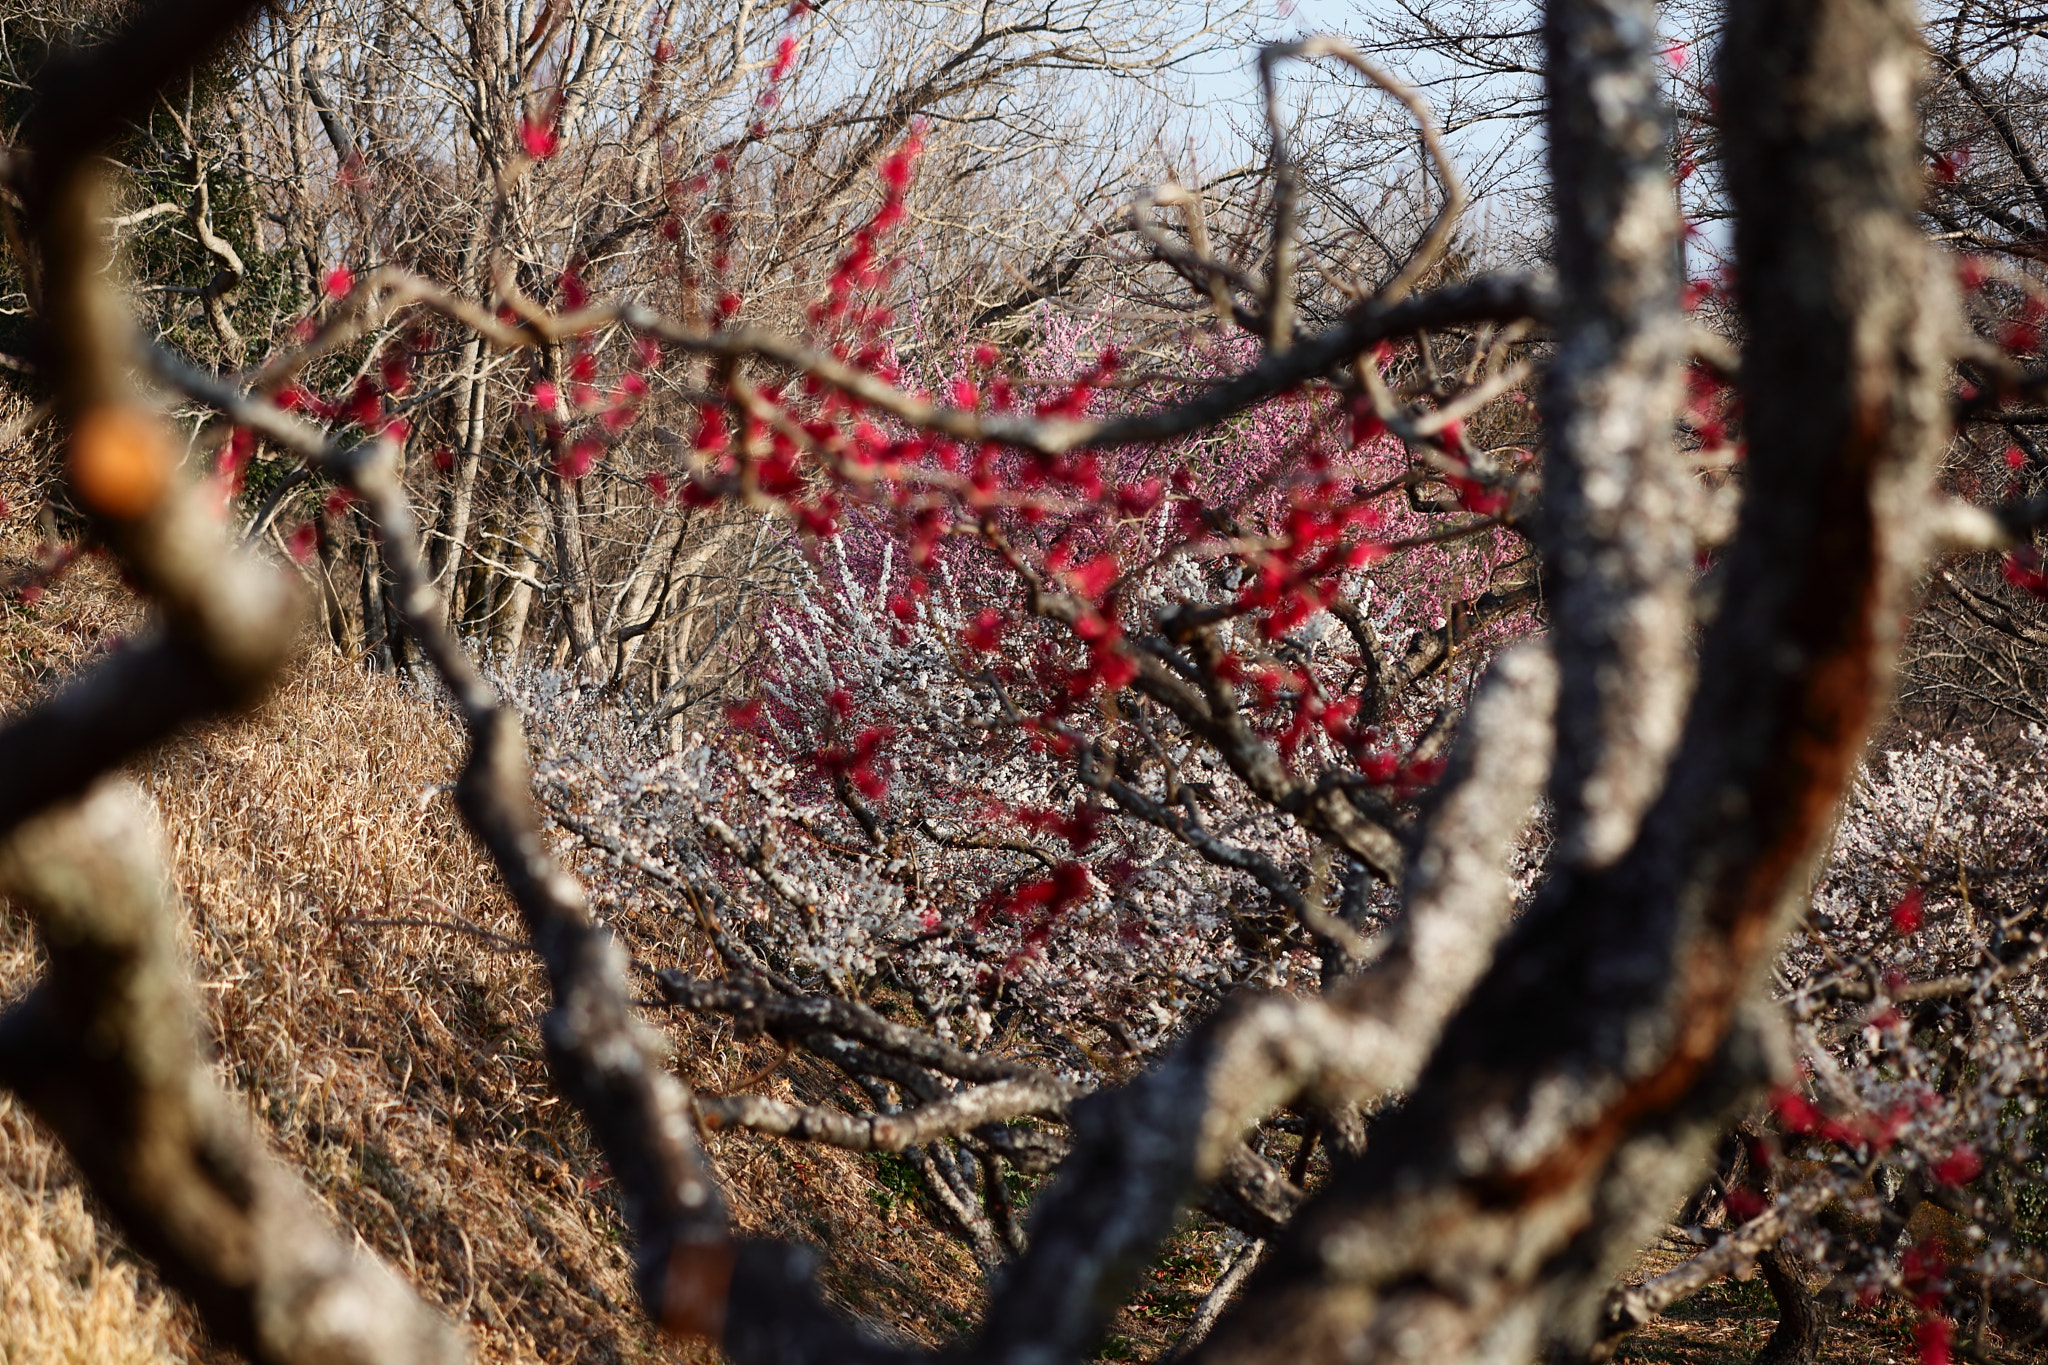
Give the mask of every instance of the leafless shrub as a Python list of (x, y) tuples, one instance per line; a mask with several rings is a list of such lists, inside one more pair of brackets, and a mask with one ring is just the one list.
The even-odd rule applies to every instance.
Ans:
[[(744, 20), (681, 57), (592, 16), (481, 10), (459, 69), (479, 171), (437, 237), (435, 123), (397, 63), (440, 61), (434, 16), (371, 8), (346, 101), (320, 92), (323, 9), (264, 21), (222, 1), (138, 10), (106, 43), (41, 75), (17, 190), (72, 503), (159, 609), (161, 626), (0, 728), (9, 868), (44, 930), (48, 977), (0, 1026), (0, 1075), (60, 1133), (114, 1216), (223, 1337), (269, 1359), (444, 1359), (461, 1349), (444, 1319), (383, 1262), (342, 1243), (289, 1167), (264, 1155), (206, 1069), (141, 806), (100, 778), (198, 721), (250, 708), (283, 677), (302, 619), (292, 580), (224, 533), (218, 488), (190, 490), (132, 372), (221, 417), (208, 431), (230, 485), (262, 444), (280, 455), (264, 520), (327, 480), (356, 548), (309, 520), (300, 539), (336, 638), (432, 672), (465, 739), (453, 804), (500, 876), (547, 985), (536, 1053), (610, 1167), (648, 1320), (751, 1364), (921, 1355), (826, 1308), (807, 1258), (782, 1242), (738, 1238), (704, 1126), (764, 1130), (854, 1151), (903, 1151), (993, 1279), (966, 1355), (1079, 1359), (1191, 1201), (1254, 1237), (1184, 1343), (1195, 1358), (1502, 1358), (1606, 1348), (1597, 1310), (1619, 1264), (1688, 1193), (1716, 1139), (1785, 1076), (1760, 994), (1887, 695), (1909, 588), (1935, 553), (2029, 537), (2041, 509), (1927, 497), (1954, 426), (2035, 391), (2015, 353), (1960, 340), (1948, 266), (1924, 240), (1912, 13), (1875, 0), (1728, 9), (1714, 175), (1733, 217), (1741, 355), (1687, 321), (1667, 100), (1671, 62), (1647, 4), (1553, 3), (1541, 22), (1555, 278), (1475, 273), (1457, 251), (1465, 185), (1426, 102), (1346, 43), (1316, 38), (1265, 49), (1267, 188), (1209, 225), (1201, 186), (1157, 186), (1131, 207), (1143, 289), (1177, 275), (1207, 315), (1188, 370), (1129, 369), (1115, 345), (1044, 374), (1000, 349), (900, 343), (884, 300), (893, 234), (920, 209), (918, 158), (1032, 133), (982, 84), (858, 103), (779, 149), (807, 13)], [(236, 32), (280, 98), (296, 182), (311, 109), (340, 168), (332, 214), (294, 208), (296, 301), (266, 321), (227, 304), (252, 273), (216, 229), (197, 93), (200, 57)], [(681, 502), (787, 516), (776, 601), (733, 576), (717, 610), (758, 631), (711, 682), (631, 641), (658, 575), (726, 528), (598, 468), (669, 404)], [(662, 1003), (767, 1034), (845, 1078), (837, 1093), (696, 1092), (675, 1073), (627, 982), (635, 966), (602, 916), (652, 880), (705, 936), (719, 974), (645, 962)], [(191, 166), (187, 221), (216, 268), (141, 341), (109, 284), (95, 157), (138, 119)], [(1327, 61), (1407, 110), (1431, 164), (1408, 211), (1369, 252), (1350, 249), (1326, 187), (1375, 168), (1303, 157), (1276, 73)], [(448, 608), (486, 460), (503, 458), (524, 557), (490, 566), (510, 591), (551, 594), (546, 669), (501, 650), (544, 740), (537, 786), (519, 716), (465, 644), (498, 609)], [(1812, 1351), (1796, 1275), (1773, 1247), (1824, 1198), (1800, 1196), (1702, 1254), (1690, 1282), (1758, 1257), (1787, 1301), (1784, 1356)], [(1929, 1154), (2022, 1094), (2014, 1015), (1978, 1008), (1997, 1065), (1913, 1138)], [(654, 193), (652, 158), (695, 98), (698, 130), (734, 113), (701, 181)], [(1895, 1283), (1915, 1300), (1931, 1365), (1958, 1316), (1925, 1258)], [(1024, 67), (1123, 60), (1072, 11)], [(594, 905), (551, 848), (541, 811), (615, 866)], [(1541, 598), (1545, 637), (1472, 668), (1455, 656)], [(668, 224), (675, 269), (633, 298), (621, 242)], [(756, 682), (766, 700), (715, 745), (673, 735)], [(1430, 587), (1440, 618), (1399, 619), (1426, 553), (1472, 554)], [(1252, 476), (1196, 457), (1291, 421)], [(1864, 1157), (1872, 1131), (1826, 1128), (1786, 1097), (1775, 1121)], [(1958, 969), (2014, 942), (2012, 917), (1944, 943)], [(427, 429), (462, 433), (437, 484), (403, 456)], [(606, 675), (661, 701), (633, 723), (595, 709)], [(891, 38), (916, 46), (985, 15), (932, 7)], [(1818, 1070), (1876, 1054), (1825, 1030), (1807, 1050)], [(326, 270), (325, 227), (349, 216), (354, 264)], [(1846, 1114), (1892, 1095), (1854, 1082), (1826, 1100)], [(822, 282), (801, 253), (849, 224)], [(1023, 1208), (1004, 1170), (1054, 1175)], [(623, 157), (576, 156), (579, 137), (621, 138)], [(711, 77), (665, 100), (671, 63)]]

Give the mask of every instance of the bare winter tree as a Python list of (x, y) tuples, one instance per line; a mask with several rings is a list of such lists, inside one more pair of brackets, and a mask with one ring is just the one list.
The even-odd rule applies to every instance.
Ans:
[[(786, 593), (787, 556), (747, 518), (667, 504), (659, 475), (690, 424), (707, 372), (678, 366), (636, 376), (645, 425), (602, 451), (566, 432), (590, 393), (580, 368), (614, 361), (631, 339), (614, 333), (509, 354), (408, 322), (365, 328), (293, 359), (317, 309), (380, 266), (404, 268), (477, 297), (503, 286), (555, 307), (603, 290), (706, 321), (729, 299), (749, 320), (792, 329), (853, 219), (869, 207), (873, 165), (915, 125), (926, 147), (911, 212), (924, 231), (918, 325), (885, 329), (912, 364), (970, 323), (985, 331), (1100, 271), (1098, 238), (1080, 206), (1119, 193), (1142, 107), (1135, 92), (1214, 43), (1223, 13), (1123, 1), (1050, 6), (713, 7), (535, 9), (511, 5), (305, 5), (260, 17), (207, 72), (163, 93), (125, 138), (111, 219), (121, 261), (144, 287), (145, 327), (163, 342), (204, 363), (267, 365), (273, 391), (327, 422), (403, 423), (406, 476), (420, 503), (433, 581), (453, 624), (483, 652), (511, 656), (536, 648), (680, 716), (728, 693), (760, 602)], [(359, 512), (328, 507), (289, 454), (257, 443), (220, 452), (245, 500), (246, 532), (315, 560), (327, 627), (338, 646), (389, 668), (409, 662), (385, 565)], [(38, 54), (92, 30), (93, 15), (26, 4), (12, 20), (19, 109)], [(562, 414), (538, 412), (530, 397), (543, 381), (564, 399)], [(1080, 81), (1093, 81), (1087, 120), (1073, 107)], [(1063, 178), (1068, 192), (1017, 192)], [(590, 481), (559, 472), (595, 463)]]
[[(2030, 401), (2039, 377), (1963, 328), (1951, 270), (1924, 233), (1920, 18), (1900, 0), (1731, 0), (1720, 20), (1718, 167), (1731, 217), (1739, 356), (1687, 320), (1666, 46), (1647, 2), (1555, 0), (1539, 27), (1554, 272), (1477, 276), (1453, 248), (1467, 194), (1426, 103), (1344, 43), (1317, 38), (1265, 50), (1269, 158), (1257, 200), (1217, 219), (1202, 186), (1155, 187), (1125, 217), (1140, 303), (1180, 279), (1203, 320), (1177, 370), (1091, 347), (1056, 374), (1020, 371), (965, 325), (920, 360), (877, 299), (928, 148), (949, 116), (977, 129), (948, 166), (1011, 159), (1015, 70), (1129, 60), (1076, 10), (923, 10), (876, 50), (936, 53), (916, 89), (828, 89), (773, 159), (754, 155), (798, 68), (792, 16), (708, 27), (688, 101), (662, 104), (675, 47), (636, 49), (626, 13), (454, 11), (470, 28), (385, 9), (360, 65), (330, 80), (319, 15), (217, 1), (140, 7), (105, 39), (42, 69), (12, 174), (38, 366), (66, 429), (69, 496), (159, 609), (158, 629), (0, 729), (10, 885), (43, 922), (50, 975), (0, 1026), (0, 1077), (59, 1133), (114, 1217), (225, 1338), (265, 1360), (437, 1360), (460, 1351), (447, 1322), (321, 1224), (208, 1079), (145, 836), (110, 773), (181, 726), (250, 704), (290, 658), (306, 593), (223, 526), (217, 487), (192, 487), (135, 376), (216, 412), (228, 455), (262, 441), (375, 529), (359, 609), (439, 675), (472, 743), (454, 797), (518, 905), (555, 995), (543, 1028), (554, 1081), (585, 1117), (623, 1194), (645, 1312), (749, 1365), (913, 1357), (824, 1305), (803, 1251), (734, 1237), (697, 1125), (735, 1125), (866, 1150), (906, 1151), (992, 1275), (984, 1320), (951, 1354), (1010, 1361), (1082, 1360), (1184, 1206), (1195, 1202), (1267, 1244), (1233, 1268), (1187, 1334), (1194, 1359), (1530, 1359), (1549, 1349), (1596, 1354), (1684, 1287), (1609, 1300), (1618, 1270), (1705, 1178), (1717, 1139), (1791, 1072), (1766, 990), (1889, 694), (1911, 588), (1936, 553), (2028, 535), (2038, 510), (1933, 495), (1957, 416)], [(524, 440), (552, 536), (564, 663), (587, 684), (632, 667), (625, 646), (688, 532), (645, 531), (601, 642), (581, 520), (604, 526), (595, 461), (640, 422), (660, 381), (690, 420), (670, 444), (683, 506), (777, 511), (797, 526), (817, 656), (733, 724), (758, 746), (685, 750), (604, 783), (606, 755), (543, 733), (538, 785), (520, 720), (469, 657), (458, 578), (492, 423)], [(312, 213), (283, 214), (300, 293), (259, 360), (218, 227), (193, 89), (235, 42), (270, 47), (292, 156), (317, 118), (367, 250), (337, 272)], [(645, 1036), (616, 946), (545, 839), (540, 808), (701, 924), (721, 974), (659, 973), (668, 1005), (734, 1016), (837, 1068), (857, 1102), (803, 1107), (758, 1095), (694, 1096)], [(1301, 208), (1310, 166), (1279, 97), (1287, 63), (1323, 61), (1357, 75), (1415, 121), (1429, 176), (1336, 276), (1344, 228)], [(192, 297), (211, 349), (140, 331), (107, 272), (109, 210), (102, 159), (163, 103), (189, 160), (186, 222), (220, 267)], [(1394, 652), (1367, 568), (1430, 556), (1456, 586)], [(1087, 1066), (1002, 1043), (996, 1013), (1066, 1023), (1094, 1011), (1123, 1056)], [(1099, 961), (1121, 940), (1161, 988), (1140, 1000), (1040, 971), (1069, 925)], [(418, 426), (453, 430), (446, 521), (414, 512), (402, 457)], [(407, 77), (465, 31), (462, 156)], [(1065, 281), (1067, 251), (996, 298), (976, 291), (969, 248), (940, 277), (971, 325)], [(659, 169), (733, 98), (749, 111), (696, 186)], [(1216, 449), (1284, 421), (1274, 461), (1232, 489), (1213, 481)], [(1739, 473), (1699, 437), (1700, 384), (1739, 399)], [(1710, 1256), (1752, 1259), (1824, 1195), (1790, 1195)], [(658, 286), (624, 292), (629, 243), (672, 224), (677, 258)], [(587, 127), (628, 148), (590, 174), (563, 147)], [(1836, 1004), (1861, 987), (1808, 961), (1804, 995)], [(1472, 641), (1527, 633), (1540, 598), (1542, 634), (1473, 668)], [(1002, 817), (966, 821), (946, 792), (978, 782)], [(1003, 1167), (1053, 1175), (1026, 1210), (1013, 1207)], [(657, 715), (693, 683), (673, 662), (649, 684)], [(413, 365), (453, 359), (417, 421)], [(799, 212), (742, 219), (800, 182)], [(483, 418), (484, 372), (518, 375)], [(1257, 1146), (1286, 1109), (1293, 1149)]]

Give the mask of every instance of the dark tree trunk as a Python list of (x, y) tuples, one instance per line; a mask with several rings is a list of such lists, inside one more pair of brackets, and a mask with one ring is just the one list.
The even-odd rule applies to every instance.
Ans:
[(1815, 1365), (1825, 1324), (1817, 1300), (1806, 1284), (1798, 1261), (1780, 1243), (1758, 1259), (1767, 1286), (1780, 1312), (1779, 1324), (1755, 1359), (1755, 1365)]
[(324, 514), (315, 519), (319, 577), (324, 619), (330, 638), (336, 649), (345, 654), (352, 648), (352, 630), (346, 607), (335, 584), (344, 564), (344, 555), (334, 536), (330, 518)]
[(373, 539), (365, 534), (361, 543), (362, 554), (359, 593), (363, 622), (363, 652), (365, 660), (373, 667), (387, 672), (393, 669), (390, 635), (385, 613), (385, 592), (378, 553)]

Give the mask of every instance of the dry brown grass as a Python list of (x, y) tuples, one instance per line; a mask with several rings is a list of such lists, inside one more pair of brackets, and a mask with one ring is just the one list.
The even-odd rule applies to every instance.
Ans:
[[(1760, 1274), (1717, 1282), (1625, 1338), (1615, 1356), (1617, 1365), (1741, 1365), (1754, 1359), (1777, 1325), (1778, 1311)], [(1825, 1327), (1817, 1356), (1819, 1365), (1922, 1365), (1914, 1334), (1917, 1317), (1910, 1307), (1890, 1297), (1871, 1307), (1852, 1306), (1835, 1314)], [(1677, 1266), (1683, 1257), (1661, 1244), (1640, 1255), (1630, 1278), (1639, 1282)], [(2048, 1354), (2038, 1347), (2016, 1347), (1994, 1341), (1986, 1358), (2020, 1363), (2042, 1361)], [(1824, 1273), (1809, 1274), (1809, 1286), (1819, 1291), (1828, 1278)]]
[[(456, 928), (364, 924), (362, 920), (429, 919), (518, 936), (517, 916), (461, 830), (444, 791), (459, 759), (458, 735), (434, 700), (310, 645), (304, 659), (260, 713), (175, 742), (134, 772), (160, 806), (201, 1001), (212, 1025), (224, 1081), (244, 1095), (275, 1146), (346, 1226), (469, 1326), (481, 1361), (702, 1360), (704, 1352), (656, 1339), (634, 1310), (620, 1220), (599, 1159), (546, 1078), (537, 1035), (545, 984), (532, 958)], [(96, 1221), (61, 1152), (17, 1109), (0, 1100), (1, 1360), (211, 1359), (194, 1322)], [(905, 1209), (886, 1162), (720, 1134), (712, 1144), (743, 1227), (827, 1247), (832, 1287), (847, 1303), (931, 1341), (957, 1331), (975, 1311), (974, 1276), (963, 1252)], [(0, 706), (11, 712), (139, 622), (139, 613), (103, 562), (85, 559), (34, 603), (0, 602)], [(774, 1061), (774, 1048), (716, 1025), (669, 1024), (682, 1072), (696, 1083), (728, 1084)], [(700, 960), (697, 945), (653, 901), (620, 906), (614, 922), (637, 954), (660, 961)], [(0, 998), (18, 997), (40, 969), (31, 926), (13, 909), (0, 909)], [(21, 536), (0, 541), (0, 572), (23, 569), (33, 550)], [(825, 1079), (798, 1071), (772, 1083), (816, 1093)]]
[(0, 1249), (0, 1361), (7, 1365), (121, 1365), (176, 1359), (190, 1343), (169, 1302), (144, 1271), (112, 1255), (75, 1182), (54, 1149), (10, 1099), (0, 1095)]
[[(243, 1093), (274, 1144), (346, 1226), (469, 1326), (480, 1361), (705, 1361), (709, 1353), (655, 1339), (633, 1309), (621, 1226), (601, 1162), (547, 1082), (536, 1035), (545, 986), (532, 959), (458, 928), (376, 925), (362, 920), (431, 919), (517, 937), (517, 918), (455, 819), (443, 789), (460, 758), (458, 735), (433, 699), (310, 645), (302, 662), (259, 714), (178, 741), (135, 771), (161, 808), (195, 973), (227, 1083)], [(3, 1093), (0, 1100), (0, 1363), (215, 1361), (194, 1319), (104, 1227), (60, 1150)], [(719, 1133), (710, 1140), (742, 1227), (824, 1247), (830, 1288), (847, 1307), (927, 1344), (959, 1333), (978, 1312), (977, 1277), (964, 1251), (923, 1215), (908, 1164)], [(140, 622), (140, 612), (104, 562), (85, 558), (34, 603), (0, 601), (0, 711), (14, 711)], [(1698, 1363), (1749, 1360), (1776, 1320), (1761, 1282), (1718, 1285), (1628, 1340), (1620, 1360)], [(1216, 1230), (1190, 1222), (1116, 1322), (1104, 1359), (1156, 1360), (1222, 1265)], [(722, 1091), (776, 1063), (778, 1049), (719, 1023), (665, 1022), (686, 1079)], [(704, 945), (652, 896), (607, 907), (627, 945), (646, 963), (703, 968)], [(1875, 1313), (1834, 1327), (1823, 1357), (1830, 1361), (1911, 1360), (1910, 1322)], [(20, 995), (40, 969), (30, 925), (0, 905), (0, 1000)], [(822, 1102), (836, 1084), (815, 1062), (784, 1062), (766, 1086), (788, 1098)], [(35, 555), (18, 516), (0, 540), (0, 582), (26, 570)], [(1665, 1269), (1669, 1254), (1652, 1253), (1637, 1271)]]

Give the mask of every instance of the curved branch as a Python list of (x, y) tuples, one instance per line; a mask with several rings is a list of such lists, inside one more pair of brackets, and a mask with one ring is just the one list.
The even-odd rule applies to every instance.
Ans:
[[(1239, 1365), (1341, 1356), (1354, 1362), (1529, 1357), (1546, 1335), (1580, 1336), (1608, 1268), (1641, 1239), (1649, 1211), (1676, 1204), (1731, 1105), (1745, 1104), (1776, 1063), (1765, 1033), (1746, 1024), (1750, 1002), (1885, 694), (1905, 592), (1922, 548), (1913, 517), (1948, 431), (1948, 353), (1957, 331), (1948, 271), (1934, 259), (1915, 222), (1921, 179), (1912, 105), (1918, 36), (1910, 6), (1890, 0), (1818, 0), (1797, 6), (1737, 0), (1722, 48), (1722, 96), (1749, 350), (1741, 386), (1750, 447), (1743, 523), (1728, 560), (1721, 608), (1700, 649), (1699, 684), (1665, 783), (1624, 853), (1603, 872), (1559, 870), (1467, 999), (1403, 1107), (1376, 1122), (1371, 1149), (1306, 1206), (1199, 1357)], [(1631, 2), (1630, 60), (1655, 77), (1654, 6)], [(1557, 639), (1561, 674), (1586, 665), (1579, 646)]]
[(432, 590), (391, 444), (380, 439), (344, 450), (323, 445), (300, 450), (360, 497), (378, 530), (394, 582), (393, 598), (410, 634), (452, 692), (472, 742), (455, 790), (457, 806), (494, 861), (525, 921), (528, 937), (546, 967), (555, 999), (542, 1027), (553, 1078), (588, 1120), (625, 1196), (626, 1216), (637, 1242), (636, 1281), (650, 1315), (678, 1334), (717, 1337), (722, 1327), (733, 1256), (719, 1186), (688, 1122), (689, 1092), (670, 1072), (631, 1011), (623, 983), (623, 952), (587, 910), (581, 886), (549, 856), (534, 805), (524, 738), (516, 715), (502, 705), (449, 631)]
[(107, 784), (70, 809), (40, 817), (19, 829), (0, 853), (8, 888), (34, 908), (50, 959), (45, 982), (0, 1020), (0, 1080), (53, 1128), (128, 1238), (200, 1310), (213, 1333), (259, 1360), (294, 1365), (451, 1365), (467, 1356), (459, 1333), (389, 1269), (336, 1232), (299, 1180), (268, 1155), (237, 1101), (218, 1089), (172, 926), (178, 914), (166, 901), (152, 818), (140, 796), (123, 784)]
[(1088, 1092), (1086, 1088), (1051, 1076), (999, 1080), (894, 1114), (852, 1115), (819, 1106), (796, 1106), (758, 1095), (696, 1096), (694, 1106), (709, 1128), (738, 1127), (770, 1135), (823, 1143), (849, 1150), (896, 1152), (1027, 1116), (1062, 1117), (1070, 1103)]
[(1602, 1305), (1596, 1339), (1587, 1357), (1594, 1362), (1609, 1360), (1621, 1339), (1679, 1302), (1753, 1263), (1799, 1224), (1800, 1220), (1842, 1195), (1840, 1182), (1826, 1180), (1808, 1184), (1778, 1199), (1768, 1210), (1733, 1230), (1709, 1248), (1669, 1271), (1637, 1285), (1613, 1291)]

